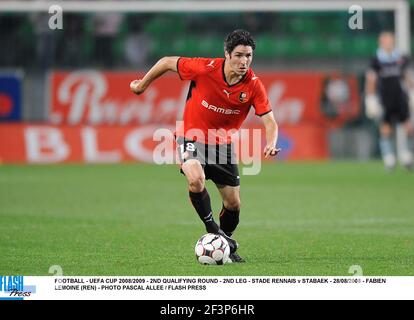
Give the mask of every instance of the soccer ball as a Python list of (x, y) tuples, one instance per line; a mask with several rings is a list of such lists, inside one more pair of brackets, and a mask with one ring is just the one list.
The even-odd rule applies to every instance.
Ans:
[(197, 261), (202, 264), (207, 265), (222, 265), (226, 263), (229, 259), (230, 251), (230, 247), (227, 240), (223, 237), (219, 235), (210, 233), (202, 236), (197, 242), (195, 248), (195, 252)]

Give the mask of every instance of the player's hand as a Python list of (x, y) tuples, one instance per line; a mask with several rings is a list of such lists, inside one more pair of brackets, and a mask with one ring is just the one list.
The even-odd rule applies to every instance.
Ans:
[(145, 87), (143, 87), (142, 82), (142, 80), (133, 80), (130, 84), (130, 88), (132, 92), (138, 95), (142, 94), (145, 90)]
[(375, 94), (367, 94), (365, 98), (365, 112), (367, 117), (372, 120), (378, 120), (382, 117), (383, 113), (382, 107), (378, 98)]
[(276, 146), (271, 145), (267, 145), (264, 149), (264, 154), (265, 158), (268, 158), (270, 156), (275, 156), (282, 150), (279, 148), (274, 147)]

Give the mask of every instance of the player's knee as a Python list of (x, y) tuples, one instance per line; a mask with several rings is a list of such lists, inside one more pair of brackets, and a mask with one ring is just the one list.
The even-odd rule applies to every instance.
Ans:
[(414, 135), (414, 127), (411, 121), (407, 121), (404, 125), (406, 133), (410, 136)]
[(388, 124), (383, 124), (381, 127), (381, 135), (386, 138), (389, 138), (392, 134), (392, 127)]
[(191, 192), (198, 193), (203, 191), (205, 187), (205, 180), (204, 176), (200, 176), (195, 176), (190, 179), (189, 180), (189, 189)]
[(199, 161), (194, 159), (191, 159), (183, 163), (181, 168), (186, 175), (187, 176), (195, 175), (203, 173), (203, 169)]
[(240, 211), (241, 206), (241, 202), (239, 198), (233, 198), (235, 199), (231, 199), (224, 201), (224, 204), (225, 208), (231, 211)]
[(189, 184), (189, 190), (196, 193), (201, 192), (204, 190), (205, 184), (205, 176), (202, 168), (199, 162), (197, 161), (189, 161), (184, 164), (182, 168), (185, 173), (186, 176)]

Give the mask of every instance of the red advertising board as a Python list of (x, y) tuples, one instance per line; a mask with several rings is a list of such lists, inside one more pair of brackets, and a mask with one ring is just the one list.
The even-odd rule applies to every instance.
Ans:
[[(76, 71), (78, 72), (53, 72), (50, 77), (50, 107), (49, 118), (52, 124), (61, 124), (128, 125), (167, 124), (174, 125), (176, 120), (181, 118), (188, 90), (189, 82), (180, 80), (177, 74), (167, 74), (155, 81), (142, 96), (136, 96), (130, 93), (129, 85), (131, 80), (138, 78), (143, 74), (117, 72)], [(337, 75), (320, 73), (282, 73), (267, 72), (258, 74), (266, 88), (271, 105), (279, 125), (292, 125), (312, 122), (319, 125), (323, 123), (342, 122), (357, 115), (359, 111), (359, 105), (356, 79), (351, 77), (342, 77)], [(247, 123), (257, 120), (253, 117), (249, 117)]]
[[(137, 96), (130, 92), (129, 83), (141, 75), (135, 73), (115, 72), (78, 71), (74, 72), (55, 72), (50, 75), (49, 124), (0, 124), (0, 161), (10, 163), (57, 163), (66, 162), (115, 163), (129, 161), (152, 162), (162, 162), (157, 153), (162, 140), (154, 138), (154, 131), (167, 129), (169, 136), (164, 139), (169, 141), (167, 154), (175, 154), (172, 133), (175, 128), (177, 120), (181, 119), (187, 95), (189, 82), (180, 81), (178, 75), (171, 73), (157, 79), (143, 95)], [(280, 128), (279, 145), (284, 150), (279, 158), (290, 160), (320, 160), (329, 158), (327, 134), (330, 127), (339, 126), (359, 114), (359, 101), (356, 78), (332, 74), (316, 73), (267, 73), (256, 73), (265, 85), (271, 105)], [(240, 145), (251, 148), (264, 146), (264, 133), (258, 141), (252, 143), (254, 136), (253, 129), (263, 129), (260, 119), (251, 112), (241, 130), (245, 130), (240, 136)]]
[(173, 124), (180, 115), (188, 92), (188, 83), (180, 81), (177, 75), (166, 75), (156, 80), (144, 95), (138, 96), (131, 93), (129, 86), (131, 81), (140, 75), (133, 73), (109, 72), (104, 73), (93, 71), (81, 71), (77, 72), (55, 72), (50, 75), (50, 109), (49, 118), (52, 124), (69, 124), (120, 125), (137, 124), (141, 125), (155, 123)]
[[(69, 162), (92, 163), (115, 163), (136, 161), (141, 162), (169, 163), (173, 164), (179, 162), (176, 156), (172, 127), (161, 127), (153, 125), (139, 126), (85, 126), (22, 124), (0, 124), (0, 161), (6, 163), (65, 163)], [(288, 126), (281, 131), (281, 142), (286, 141), (281, 157), (291, 160), (317, 160), (325, 159), (329, 156), (325, 128), (305, 124), (297, 126)], [(263, 130), (242, 129), (239, 141), (239, 154), (247, 155), (241, 159), (241, 163), (248, 164), (250, 160), (260, 158), (265, 143)], [(258, 143), (254, 140), (257, 133), (259, 133), (259, 139)]]

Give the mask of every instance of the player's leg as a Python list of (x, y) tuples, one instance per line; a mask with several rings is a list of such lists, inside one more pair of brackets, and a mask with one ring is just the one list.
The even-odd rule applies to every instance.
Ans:
[(398, 106), (399, 108), (397, 113), (399, 122), (396, 129), (397, 147), (398, 156), (400, 163), (411, 171), (413, 163), (412, 146), (413, 126), (411, 122), (408, 101), (404, 95), (400, 100)]
[(409, 137), (413, 137), (414, 133), (414, 126), (412, 122), (411, 123), (411, 119), (408, 119), (404, 124), (404, 128), (406, 132), (406, 133)]
[(409, 120), (408, 122), (402, 123), (397, 125), (396, 132), (398, 158), (401, 164), (405, 166), (407, 169), (411, 169), (413, 161), (413, 157), (412, 152), (410, 149), (410, 143), (412, 132), (412, 126)]
[(390, 170), (394, 168), (396, 164), (396, 158), (394, 152), (393, 144), (392, 140), (393, 130), (391, 124), (388, 122), (383, 122), (380, 126), (380, 148), (381, 154), (385, 168), (388, 170)]
[[(234, 186), (238, 186), (239, 182), (238, 169), (236, 164), (231, 161), (232, 153), (231, 155), (232, 149), (228, 146), (219, 146), (207, 146), (208, 149), (204, 151), (206, 151), (208, 160), (204, 168), (207, 179), (211, 179), (216, 185), (220, 185), (225, 186), (229, 185)], [(226, 234), (222, 229), (218, 228), (217, 233), (221, 235), (226, 238), (229, 244), (231, 254), (235, 253), (238, 247), (238, 243), (233, 239)], [(221, 160), (223, 160), (224, 164), (222, 164)]]
[(211, 167), (212, 175), (211, 173), (212, 178), (218, 189), (222, 200), (223, 206), (220, 215), (220, 228), (229, 236), (231, 236), (239, 223), (240, 207), (240, 179), (238, 166), (233, 144), (219, 146), (218, 151), (219, 159), (223, 161)]
[(200, 162), (195, 159), (189, 159), (182, 166), (182, 170), (188, 181), (190, 199), (201, 220), (202, 220), (208, 233), (214, 233), (222, 235), (228, 240), (231, 254), (232, 254), (238, 249), (238, 243), (234, 240), (227, 236), (225, 232), (219, 228), (213, 217), (213, 213), (211, 207), (211, 202), (210, 197), (205, 186), (205, 174)]
[(240, 198), (240, 186), (235, 187), (231, 186), (217, 185), (220, 194), (222, 199), (223, 204), (222, 209), (219, 216), (220, 218), (220, 227), (230, 238), (238, 226), (240, 219), (240, 205), (241, 207)]
[(379, 143), (382, 159), (386, 170), (392, 170), (396, 165), (396, 159), (393, 140), (393, 126), (395, 122), (398, 112), (398, 107), (397, 102), (395, 98), (389, 95), (383, 94), (381, 97), (381, 103), (383, 107), (383, 115), (382, 120), (380, 124), (380, 139)]
[(207, 232), (212, 233), (218, 233), (219, 227), (215, 221), (214, 222), (211, 206), (211, 202), (209, 194), (205, 186), (205, 174), (202, 166), (199, 160), (195, 159), (189, 159), (183, 163), (181, 169), (185, 175), (187, 179), (188, 183), (189, 193), (190, 200), (199, 216), (205, 225)]
[[(222, 199), (223, 205), (222, 209), (220, 213), (220, 229), (223, 233), (223, 236), (230, 242), (234, 241), (231, 237), (233, 234), (239, 223), (240, 211), (241, 204), (240, 201), (240, 186), (232, 186), (216, 184)], [(237, 263), (242, 263), (246, 261), (239, 256), (238, 252), (232, 252), (229, 257), (231, 261)], [(236, 241), (236, 245), (238, 248), (238, 244)]]

